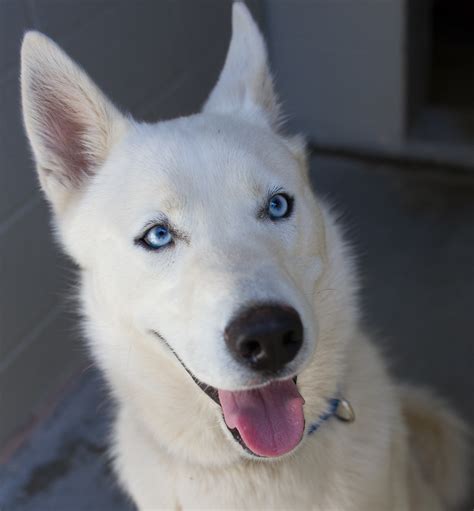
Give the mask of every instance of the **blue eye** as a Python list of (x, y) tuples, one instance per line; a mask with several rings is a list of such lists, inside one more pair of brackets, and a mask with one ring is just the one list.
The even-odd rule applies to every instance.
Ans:
[(174, 240), (170, 232), (168, 227), (164, 225), (155, 225), (149, 229), (141, 239), (141, 240), (149, 249), (156, 250), (170, 244)]
[(284, 194), (274, 194), (270, 199), (267, 206), (267, 211), (270, 218), (275, 220), (287, 217), (291, 212), (292, 199)]

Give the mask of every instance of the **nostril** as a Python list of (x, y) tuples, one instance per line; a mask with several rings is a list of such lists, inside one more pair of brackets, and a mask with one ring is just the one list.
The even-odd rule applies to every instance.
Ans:
[(250, 360), (256, 360), (262, 352), (262, 347), (260, 343), (256, 340), (251, 339), (245, 341), (240, 344), (240, 352), (243, 357)]

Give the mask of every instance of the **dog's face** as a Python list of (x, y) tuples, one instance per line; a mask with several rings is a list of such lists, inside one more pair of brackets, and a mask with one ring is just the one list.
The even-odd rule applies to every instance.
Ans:
[[(279, 135), (276, 128), (278, 114), (262, 38), (244, 5), (234, 4), (233, 36), (224, 69), (201, 114), (145, 126), (122, 116), (75, 65), (53, 43), (38, 34), (28, 35), (23, 50), (22, 82), (25, 122), (37, 163), (41, 184), (52, 204), (62, 243), (82, 269), (84, 307), (90, 323), (93, 350), (115, 386), (138, 401), (142, 393), (152, 394), (155, 385), (160, 405), (176, 407), (176, 387), (195, 390), (199, 416), (205, 415), (204, 425), (218, 420), (223, 430), (202, 433), (203, 441), (213, 442), (218, 451), (221, 431), (235, 444), (235, 453), (273, 458), (294, 450), (305, 434), (314, 386), (305, 375), (313, 368), (326, 306), (318, 310), (318, 294), (331, 282), (327, 274), (328, 245), (324, 215), (310, 191), (302, 142)], [(311, 405), (317, 410), (326, 396), (318, 395)], [(332, 373), (325, 382), (330, 390), (334, 385)]]
[[(297, 374), (309, 360), (315, 348), (317, 329), (312, 300), (315, 282), (321, 269), (319, 234), (303, 220), (319, 214), (307, 185), (305, 172), (287, 145), (264, 128), (214, 114), (201, 114), (151, 126), (137, 126), (131, 129), (94, 182), (80, 206), (72, 228), (65, 234), (67, 246), (75, 250), (75, 240), (94, 222), (88, 248), (81, 239), (76, 257), (95, 273), (101, 295), (114, 306), (124, 322), (148, 336), (153, 343), (165, 341), (191, 373), (200, 380), (219, 389), (236, 390), (265, 384), (272, 378), (290, 378)], [(238, 328), (239, 318), (251, 311), (288, 329), (288, 349), (275, 347), (276, 353), (265, 353), (264, 341), (247, 320)], [(234, 343), (246, 343), (245, 336), (260, 344), (259, 361), (247, 360)], [(297, 331), (298, 315), (302, 324), (302, 332)], [(233, 338), (232, 323), (237, 330)]]

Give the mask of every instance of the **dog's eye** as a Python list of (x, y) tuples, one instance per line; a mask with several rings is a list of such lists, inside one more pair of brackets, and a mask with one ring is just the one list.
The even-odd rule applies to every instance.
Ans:
[(157, 250), (173, 242), (173, 237), (168, 227), (164, 225), (155, 225), (148, 230), (140, 240), (146, 247), (153, 250)]
[(289, 196), (285, 194), (280, 193), (274, 195), (269, 199), (267, 207), (267, 212), (269, 217), (273, 220), (277, 220), (288, 217), (291, 213), (292, 207), (292, 200)]

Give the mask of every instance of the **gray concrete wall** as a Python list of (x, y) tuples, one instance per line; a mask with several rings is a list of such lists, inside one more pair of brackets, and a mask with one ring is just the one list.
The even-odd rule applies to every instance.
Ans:
[[(68, 298), (74, 277), (70, 265), (54, 245), (50, 231), (47, 207), (39, 191), (21, 120), (19, 98), (19, 51), (22, 35), (27, 28), (35, 28), (52, 37), (89, 72), (92, 77), (119, 106), (141, 119), (154, 120), (190, 113), (198, 109), (216, 78), (226, 52), (230, 31), (230, 0), (109, 0), (84, 1), (60, 0), (0, 0), (0, 447), (17, 428), (27, 426), (34, 418), (40, 404), (86, 361), (85, 348), (77, 329), (77, 318), (70, 311), (75, 309)], [(259, 0), (249, 2), (258, 15)]]
[(404, 35), (405, 27), (405, 0), (265, 0), (265, 17), (270, 47), (270, 52), (277, 85), (292, 127), (305, 133), (322, 145), (377, 149), (398, 147), (403, 140), (407, 119), (406, 104)]

